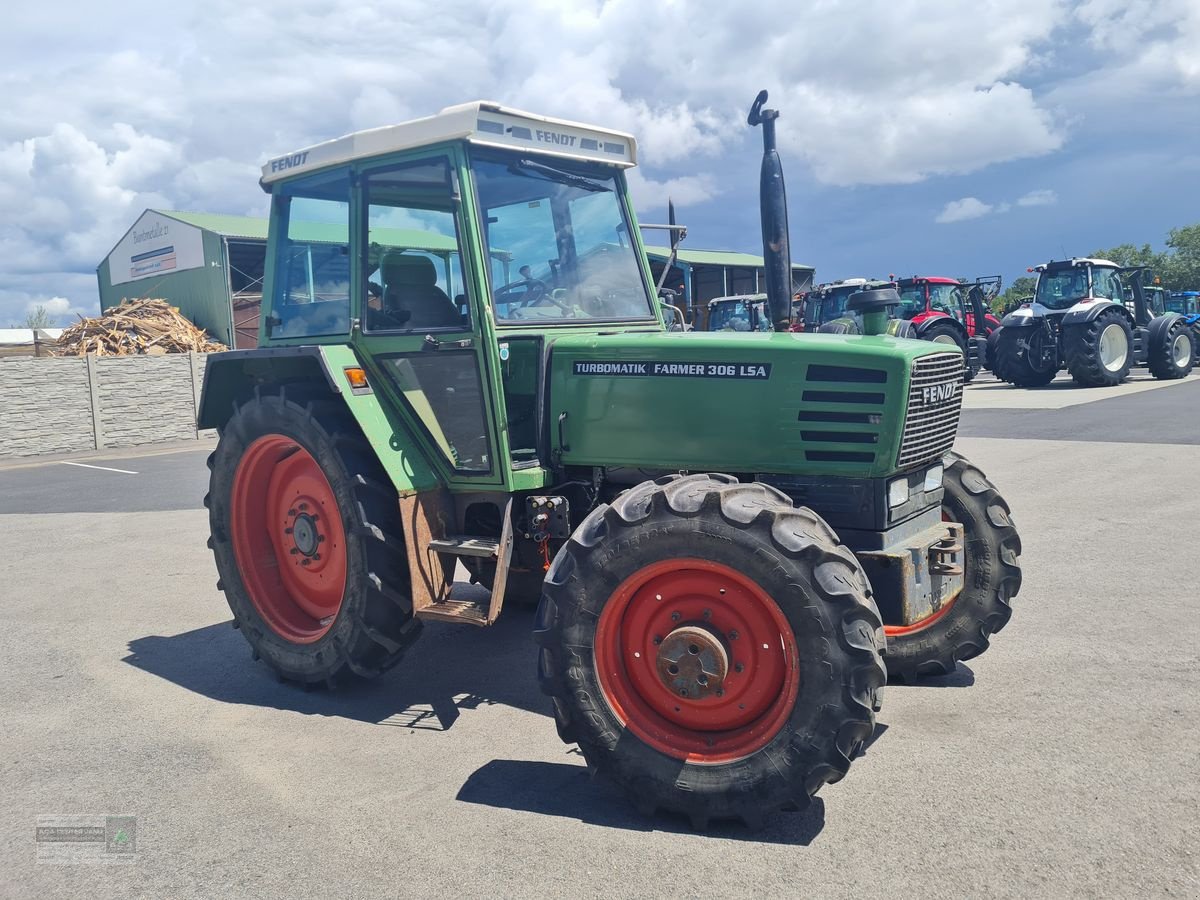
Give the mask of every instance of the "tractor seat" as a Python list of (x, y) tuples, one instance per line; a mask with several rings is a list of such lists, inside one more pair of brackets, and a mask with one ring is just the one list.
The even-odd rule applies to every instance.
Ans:
[(433, 262), (428, 257), (412, 255), (398, 255), (386, 260), (382, 268), (383, 288), (382, 309), (389, 319), (404, 322), (403, 328), (413, 330), (462, 326), (463, 318), (458, 308), (443, 290), (437, 286), (437, 273)]

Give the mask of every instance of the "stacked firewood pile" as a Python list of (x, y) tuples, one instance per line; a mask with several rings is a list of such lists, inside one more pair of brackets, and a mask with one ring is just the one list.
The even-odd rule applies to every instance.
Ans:
[(167, 302), (159, 299), (144, 299), (124, 302), (107, 310), (99, 317), (85, 318), (64, 330), (53, 350), (57, 356), (74, 356), (92, 353), (98, 356), (119, 356), (143, 354), (156, 355), (193, 351), (207, 353), (227, 350), (224, 345), (211, 340), (203, 329), (198, 328)]

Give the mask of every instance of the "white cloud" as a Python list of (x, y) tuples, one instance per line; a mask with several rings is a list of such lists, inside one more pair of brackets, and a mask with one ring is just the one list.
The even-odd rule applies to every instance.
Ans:
[(1057, 193), (1051, 189), (1039, 189), (1028, 192), (1016, 201), (1016, 205), (1025, 207), (1032, 206), (1040, 206), (1053, 205), (1057, 203), (1058, 199)]
[(993, 205), (985, 203), (974, 197), (967, 197), (948, 202), (934, 221), (940, 224), (946, 224), (979, 218), (992, 213), (995, 208)]
[(126, 0), (115, 7), (71, 3), (72, 28), (64, 32), (56, 5), (14, 7), (6, 20), (6, 49), (0, 67), (0, 249), (0, 318), (19, 310), (29, 298), (62, 296), (86, 306), (95, 295), (64, 295), (58, 284), (94, 284), (94, 267), (142, 208), (156, 206), (242, 213), (264, 209), (255, 167), (266, 157), (351, 131), (435, 112), (443, 106), (481, 97), (536, 111), (628, 130), (639, 138), (643, 168), (632, 179), (637, 203), (644, 213), (659, 210), (669, 194), (683, 207), (721, 195), (736, 161), (756, 156), (757, 136), (745, 125), (746, 108), (759, 86), (771, 89), (771, 105), (780, 109), (779, 142), (793, 180), (801, 161), (819, 182), (836, 185), (908, 183), (1054, 152), (1067, 140), (1067, 119), (1082, 108), (1029, 85), (1030, 72), (1043, 72), (1059, 27), (1076, 29), (1072, 46), (1094, 47), (1087, 65), (1147, 83), (1191, 90), (1200, 86), (1200, 5), (1193, 0), (1038, 0), (863, 0), (855, 4), (753, 0), (745, 3), (620, 0), (469, 0), (432, 6), (417, 0), (296, 0), (255, 3), (214, 0), (204, 7)]

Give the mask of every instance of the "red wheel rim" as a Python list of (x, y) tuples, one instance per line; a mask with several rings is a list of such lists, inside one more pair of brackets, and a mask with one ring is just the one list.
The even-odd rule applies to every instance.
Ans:
[(231, 536), (238, 568), (251, 601), (266, 624), (280, 637), (297, 644), (313, 643), (327, 633), (335, 620), (345, 592), (347, 567), (345, 535), (341, 516), (332, 488), (316, 459), (293, 439), (273, 433), (256, 439), (245, 451), (235, 472), (230, 499)]
[[(653, 563), (626, 579), (609, 599), (597, 623), (594, 652), (600, 685), (609, 706), (630, 732), (661, 753), (690, 763), (717, 764), (744, 758), (767, 745), (780, 731), (794, 707), (800, 683), (798, 653), (792, 629), (779, 606), (755, 581), (723, 565), (691, 557)], [(682, 672), (669, 674), (676, 661)]]
[[(961, 590), (950, 601), (928, 616), (909, 625), (884, 625), (885, 637), (898, 637), (915, 633), (930, 627), (946, 614), (953, 606), (961, 594)], [(941, 521), (956, 521), (955, 517), (943, 506), (941, 512)], [(964, 588), (966, 583), (965, 576), (965, 558), (964, 561)]]

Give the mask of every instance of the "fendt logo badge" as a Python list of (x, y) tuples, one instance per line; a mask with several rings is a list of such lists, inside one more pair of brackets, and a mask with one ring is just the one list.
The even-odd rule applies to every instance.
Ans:
[(948, 382), (940, 385), (930, 385), (922, 387), (922, 399), (925, 404), (930, 405), (943, 403), (953, 398), (956, 392), (957, 384), (953, 382)]

